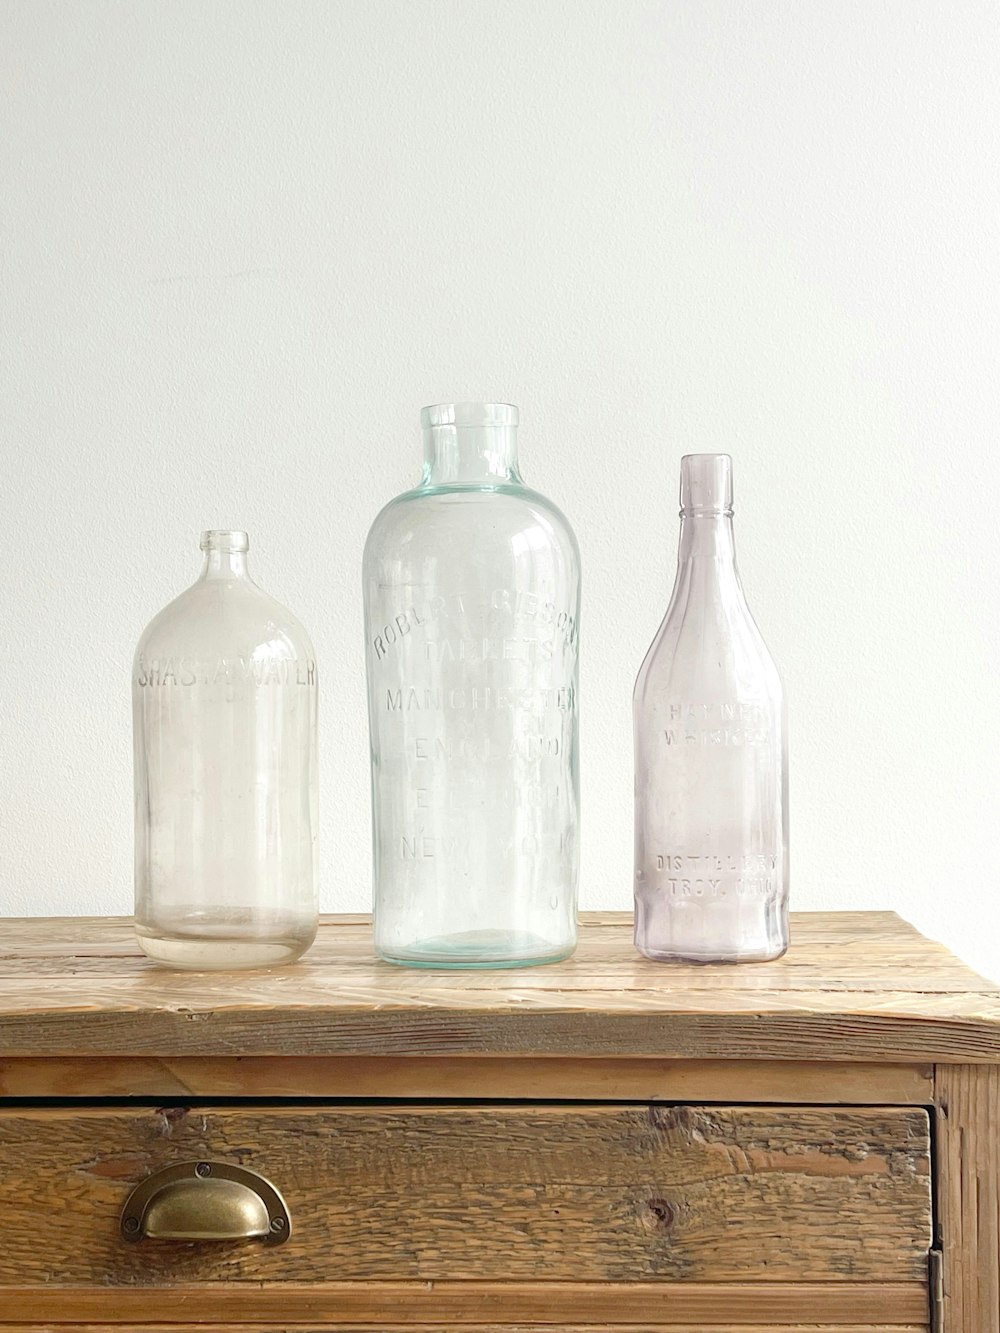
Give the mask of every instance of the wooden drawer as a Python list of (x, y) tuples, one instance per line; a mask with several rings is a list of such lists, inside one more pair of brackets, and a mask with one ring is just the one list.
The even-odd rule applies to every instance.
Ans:
[[(422, 1318), (401, 1296), (396, 1314), (391, 1293), (411, 1282), (457, 1290), (468, 1281), (481, 1294), (543, 1284), (556, 1296), (561, 1283), (581, 1292), (590, 1283), (614, 1306), (614, 1289), (631, 1284), (763, 1284), (849, 1284), (913, 1291), (924, 1281), (931, 1228), (929, 1117), (922, 1108), (659, 1106), (408, 1106), (172, 1109), (10, 1110), (0, 1115), (0, 1212), (6, 1223), (0, 1262), (0, 1320), (57, 1318), (65, 1310), (86, 1309), (94, 1324), (140, 1311), (141, 1289), (158, 1288), (155, 1319), (262, 1318), (261, 1282), (290, 1327), (312, 1315), (341, 1318), (344, 1326), (379, 1303), (351, 1292), (352, 1284), (377, 1284), (385, 1326)], [(161, 1167), (192, 1158), (240, 1164), (266, 1175), (283, 1193), (293, 1219), (287, 1243), (124, 1241), (118, 1229), (122, 1206), (132, 1187)], [(486, 1304), (477, 1323), (530, 1321), (532, 1310)], [(211, 1313), (210, 1284), (225, 1288), (225, 1309)], [(105, 1306), (98, 1299), (79, 1305), (81, 1290), (103, 1287)], [(826, 1297), (816, 1319), (830, 1319)]]

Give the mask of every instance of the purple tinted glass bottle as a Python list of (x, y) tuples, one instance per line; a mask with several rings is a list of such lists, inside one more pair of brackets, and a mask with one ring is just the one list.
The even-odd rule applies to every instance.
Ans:
[(749, 610), (735, 563), (732, 515), (732, 463), (728, 455), (698, 454), (681, 459), (681, 523), (677, 575), (667, 613), (639, 671), (634, 693), (635, 793), (635, 941), (640, 953), (657, 960), (745, 962), (778, 958), (788, 947), (788, 835), (787, 738), (783, 694), (777, 671)]

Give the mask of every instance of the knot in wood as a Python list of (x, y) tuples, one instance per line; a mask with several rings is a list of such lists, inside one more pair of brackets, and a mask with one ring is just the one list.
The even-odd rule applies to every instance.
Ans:
[(647, 1201), (644, 1221), (647, 1229), (659, 1233), (669, 1233), (674, 1227), (677, 1216), (677, 1208), (667, 1200), (661, 1197), (655, 1197)]

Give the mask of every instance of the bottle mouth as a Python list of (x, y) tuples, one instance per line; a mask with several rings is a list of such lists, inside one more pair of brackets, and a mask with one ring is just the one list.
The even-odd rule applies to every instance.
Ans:
[(424, 407), (421, 412), (421, 424), (424, 429), (440, 427), (517, 427), (519, 420), (518, 408), (512, 404), (468, 401), (440, 404)]
[(681, 461), (680, 498), (680, 514), (686, 517), (708, 517), (731, 516), (733, 511), (732, 459), (728, 454), (686, 454)]
[(207, 530), (201, 533), (200, 544), (200, 549), (205, 552), (244, 553), (249, 550), (249, 539), (247, 531), (237, 530)]

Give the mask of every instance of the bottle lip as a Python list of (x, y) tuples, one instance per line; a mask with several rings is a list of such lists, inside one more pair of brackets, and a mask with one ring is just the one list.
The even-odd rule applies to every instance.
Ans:
[(206, 530), (201, 533), (200, 546), (201, 551), (214, 551), (226, 553), (246, 553), (249, 549), (249, 541), (248, 532), (241, 530)]
[(723, 453), (686, 454), (681, 458), (680, 481), (680, 514), (685, 517), (730, 517), (733, 512), (733, 469), (731, 456)]
[(424, 429), (453, 426), (478, 427), (516, 427), (519, 422), (518, 408), (513, 404), (497, 402), (464, 401), (425, 406), (420, 413), (421, 424)]

